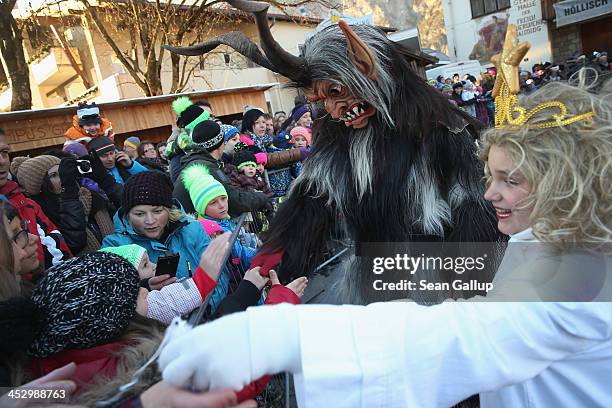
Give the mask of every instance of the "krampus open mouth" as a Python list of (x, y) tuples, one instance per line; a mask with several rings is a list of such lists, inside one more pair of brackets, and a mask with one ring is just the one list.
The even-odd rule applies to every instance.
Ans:
[(352, 126), (356, 128), (361, 128), (368, 124), (366, 119), (375, 114), (375, 108), (366, 101), (361, 101), (363, 102), (356, 103), (352, 105), (340, 116), (340, 120), (344, 121), (347, 127)]

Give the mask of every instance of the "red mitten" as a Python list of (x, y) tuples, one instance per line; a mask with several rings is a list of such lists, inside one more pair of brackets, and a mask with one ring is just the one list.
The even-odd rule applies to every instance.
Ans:
[(195, 272), (193, 279), (195, 284), (201, 295), (202, 299), (205, 299), (208, 294), (214, 290), (216, 286), (216, 283), (199, 265)]
[(236, 393), (237, 399), (239, 403), (250, 399), (254, 399), (258, 395), (264, 391), (267, 384), (271, 377), (270, 375), (266, 375), (255, 381), (254, 381), (246, 386), (241, 390)]
[(270, 304), (288, 303), (295, 304), (300, 304), (301, 302), (300, 297), (296, 295), (293, 291), (285, 286), (278, 284), (272, 286), (266, 297), (265, 304), (269, 305)]
[(257, 253), (253, 258), (251, 263), (250, 268), (251, 269), (258, 266), (261, 267), (259, 272), (261, 276), (268, 277), (269, 275), (269, 270), (274, 268), (279, 265), (282, 258), (284, 252), (281, 248), (274, 252), (268, 252), (263, 250)]

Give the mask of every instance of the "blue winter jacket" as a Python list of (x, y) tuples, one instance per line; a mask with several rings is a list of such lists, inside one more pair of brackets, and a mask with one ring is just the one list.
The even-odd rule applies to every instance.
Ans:
[[(105, 237), (102, 243), (102, 248), (132, 244), (136, 244), (146, 249), (151, 262), (156, 263), (158, 258), (169, 253), (180, 253), (180, 261), (176, 276), (180, 278), (189, 277), (187, 261), (189, 261), (192, 273), (194, 273), (199, 264), (201, 255), (210, 243), (210, 239), (200, 224), (191, 217), (186, 217), (176, 222), (176, 227), (163, 243), (137, 234), (129, 223), (121, 210), (115, 214), (114, 219), (115, 234)], [(227, 294), (229, 283), (229, 273), (225, 267), (219, 277), (217, 285), (210, 298), (209, 303), (211, 309), (210, 313), (214, 314), (219, 304)]]
[[(243, 237), (239, 235), (237, 240), (235, 242), (232, 252), (232, 257), (238, 257), (241, 261), (240, 263), (244, 271), (248, 270), (252, 259), (258, 250), (248, 246), (243, 244), (243, 243), (247, 237)], [(233, 232), (236, 228), (236, 224), (228, 218), (222, 220), (206, 216), (204, 218), (217, 222), (220, 226), (223, 232)]]
[[(148, 171), (148, 169), (141, 164), (137, 160), (132, 160), (132, 166), (125, 169), (130, 173), (128, 174), (134, 175), (139, 173)], [(117, 167), (114, 167), (108, 171), (115, 178), (116, 182), (123, 185), (125, 182), (121, 176)]]

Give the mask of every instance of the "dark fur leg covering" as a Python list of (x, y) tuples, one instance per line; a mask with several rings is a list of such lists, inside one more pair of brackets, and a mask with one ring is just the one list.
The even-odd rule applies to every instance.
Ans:
[(280, 248), (284, 250), (279, 276), (282, 282), (287, 282), (300, 276), (305, 276), (315, 268), (321, 261), (333, 228), (334, 221), (332, 209), (326, 204), (326, 200), (322, 198), (313, 198), (306, 194), (297, 194), (294, 190), (287, 200), (282, 204), (272, 220), (269, 229), (264, 235), (264, 246), (262, 250), (276, 250)]

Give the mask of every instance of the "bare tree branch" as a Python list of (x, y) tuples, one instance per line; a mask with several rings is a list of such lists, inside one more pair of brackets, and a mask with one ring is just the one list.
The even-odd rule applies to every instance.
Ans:
[[(104, 39), (115, 53), (121, 63), (146, 95), (154, 95), (162, 92), (161, 83), (162, 64), (166, 58), (166, 51), (160, 44), (169, 44), (178, 47), (194, 43), (194, 37), (203, 40), (210, 39), (212, 30), (221, 26), (220, 21), (226, 20), (231, 21), (249, 19), (249, 15), (236, 10), (216, 7), (225, 0), (182, 0), (174, 2), (166, 0), (101, 0), (94, 6), (87, 0), (80, 0)], [(185, 89), (193, 75), (198, 63), (191, 63), (187, 57), (171, 54), (170, 59), (172, 65), (170, 92)], [(104, 26), (106, 22), (100, 19), (103, 15), (107, 20), (114, 19), (119, 31), (129, 31), (132, 54), (128, 56), (119, 47), (119, 43)], [(335, 0), (267, 0), (266, 2), (280, 10), (283, 14), (290, 15), (288, 10), (306, 4), (330, 4)], [(301, 17), (291, 17), (298, 23), (305, 20)], [(252, 44), (257, 49), (257, 44)], [(60, 2), (67, 0), (56, 0)]]
[(133, 53), (134, 57), (129, 59), (133, 61), (135, 69), (140, 69), (140, 65), (136, 35), (134, 31), (130, 30), (130, 41), (131, 49)]
[(88, 0), (81, 0), (81, 2), (85, 7), (88, 14), (94, 22), (98, 30), (107, 43), (113, 50), (118, 58), (139, 86), (144, 90), (146, 94), (150, 94), (150, 90), (144, 80), (140, 76), (141, 72), (135, 68), (123, 54), (104, 26), (103, 22), (100, 19), (94, 6), (91, 5)]

